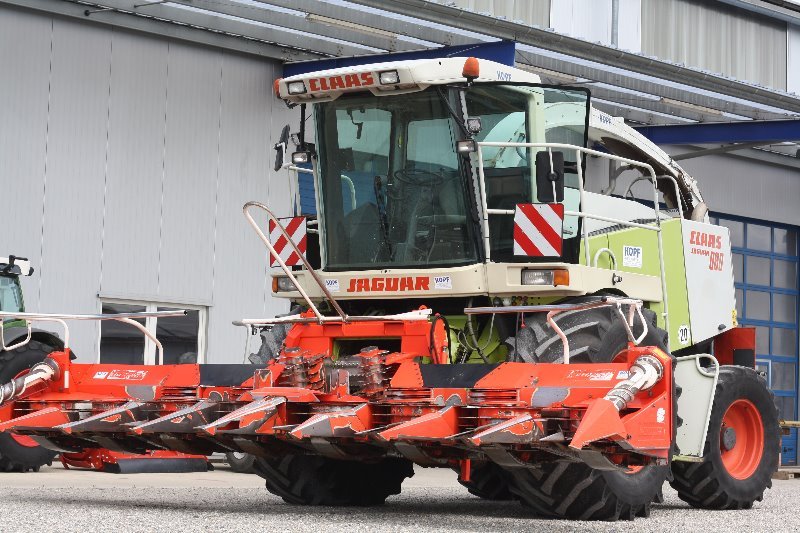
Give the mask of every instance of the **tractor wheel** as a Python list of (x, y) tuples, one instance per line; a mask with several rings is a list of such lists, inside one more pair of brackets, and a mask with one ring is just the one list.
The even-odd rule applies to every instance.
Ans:
[(459, 483), (466, 488), (470, 494), (487, 500), (498, 501), (505, 501), (514, 499), (514, 496), (509, 489), (510, 477), (509, 473), (494, 463), (490, 462), (473, 462), (471, 466), (470, 477), (470, 481), (464, 481), (459, 478)]
[[(661, 501), (663, 484), (669, 473), (669, 466), (645, 466), (628, 472), (596, 470), (582, 463), (555, 462), (544, 464), (537, 468), (508, 470), (514, 478), (509, 488), (523, 503), (541, 515), (582, 520), (603, 520), (632, 519), (636, 516), (648, 516), (652, 502)], [(617, 354), (627, 347), (628, 337), (616, 308), (601, 307), (580, 311), (563, 312), (555, 317), (555, 321), (567, 336), (570, 344), (570, 363), (603, 363), (613, 361)], [(543, 312), (526, 319), (526, 325), (517, 336), (514, 348), (518, 359), (539, 362), (557, 363), (563, 360), (563, 347), (560, 339), (549, 326)], [(655, 313), (644, 309), (644, 315), (648, 323), (648, 333), (641, 345), (656, 345), (667, 353), (666, 332), (656, 326)], [(642, 326), (637, 316), (633, 330), (635, 334), (641, 334)]]
[(543, 516), (583, 520), (605, 520), (612, 521), (620, 519), (631, 520), (638, 516), (649, 516), (651, 502), (660, 500), (662, 486), (667, 477), (668, 467), (647, 466), (627, 472), (596, 470), (583, 463), (555, 462), (544, 464), (540, 467), (513, 472), (514, 482), (511, 489), (528, 508)]
[(226, 454), (226, 461), (229, 465), (232, 471), (239, 473), (253, 473), (253, 466), (255, 459), (254, 455), (240, 452), (230, 452)]
[(778, 468), (780, 441), (778, 415), (773, 395), (764, 382), (753, 369), (735, 366), (722, 366), (720, 370), (704, 450), (704, 460), (698, 463), (674, 462), (672, 468), (674, 479), (671, 484), (682, 500), (697, 508), (710, 509), (750, 509), (754, 501), (761, 501), (765, 490), (771, 487), (771, 476)]
[[(29, 470), (38, 471), (42, 465), (50, 465), (57, 453), (42, 447), (29, 437), (3, 432), (0, 436), (0, 471), (13, 471), (24, 472)], [(7, 383), (36, 364), (41, 362), (55, 349), (50, 346), (36, 341), (30, 341), (25, 345), (11, 351), (0, 352), (0, 383)], [(13, 403), (10, 408), (1, 409), (2, 416), (11, 416), (13, 409)]]
[(406, 459), (388, 458), (376, 463), (337, 460), (320, 456), (288, 454), (274, 459), (255, 458), (254, 471), (266, 480), (266, 487), (269, 492), (280, 497), (287, 503), (299, 505), (346, 506), (371, 506), (383, 504), (388, 496), (400, 493), (402, 483), (405, 478), (413, 476), (413, 464)]

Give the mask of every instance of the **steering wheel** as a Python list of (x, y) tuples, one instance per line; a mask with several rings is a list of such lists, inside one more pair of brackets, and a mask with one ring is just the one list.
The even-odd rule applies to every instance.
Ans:
[(396, 170), (393, 175), (398, 181), (419, 187), (431, 187), (440, 185), (445, 182), (455, 178), (456, 176), (449, 177), (443, 174), (413, 167), (407, 167), (407, 168)]

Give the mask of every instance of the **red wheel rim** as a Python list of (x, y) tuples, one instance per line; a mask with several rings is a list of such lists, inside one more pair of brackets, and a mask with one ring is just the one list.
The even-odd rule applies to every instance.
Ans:
[[(25, 435), (19, 435), (12, 432), (9, 434), (14, 441), (21, 446), (31, 448), (37, 447), (40, 445), (30, 437)], [(13, 379), (15, 379), (29, 372), (30, 371), (26, 369), (18, 373)], [(13, 414), (13, 406), (11, 410)]]
[(626, 469), (625, 474), (629, 475), (633, 475), (639, 473), (645, 467), (640, 465), (636, 465), (634, 466), (629, 466), (627, 471)]
[[(720, 434), (720, 446), (722, 462), (729, 475), (736, 479), (747, 479), (755, 472), (763, 455), (764, 443), (764, 433), (763, 424), (760, 414), (754, 404), (747, 400), (739, 399), (732, 403), (723, 416)], [(735, 438), (731, 443), (730, 434), (731, 429)], [(727, 431), (729, 435), (727, 444), (725, 437)]]

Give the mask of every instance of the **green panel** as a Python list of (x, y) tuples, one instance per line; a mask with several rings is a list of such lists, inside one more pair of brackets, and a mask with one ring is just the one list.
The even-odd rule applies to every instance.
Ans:
[[(590, 253), (594, 256), (594, 253), (598, 250), (602, 248), (608, 247), (608, 233), (603, 233), (589, 238)], [(599, 258), (598, 265), (602, 268), (610, 268), (610, 262), (607, 254), (605, 254)], [(581, 237), (580, 246), (579, 263), (586, 265), (585, 256), (585, 249), (583, 240)], [(595, 259), (592, 256), (592, 261)]]
[[(685, 344), (679, 344), (679, 329), (683, 326), (688, 327), (690, 316), (683, 249), (683, 243), (680, 219), (674, 219), (662, 224), (662, 231), (664, 251), (670, 328), (669, 329), (669, 346), (671, 351), (690, 346), (691, 340)], [(658, 313), (662, 312), (663, 305), (659, 304), (652, 309)]]
[[(613, 253), (617, 262), (617, 269), (624, 272), (630, 272), (660, 277), (660, 268), (657, 232), (640, 228), (631, 228), (598, 235), (589, 239), (592, 256), (599, 248), (608, 247)], [(680, 345), (677, 343), (679, 327), (689, 324), (689, 313), (680, 219), (672, 219), (662, 222), (662, 236), (666, 273), (667, 295), (669, 307), (670, 337), (670, 349), (676, 350), (689, 344)], [(624, 246), (641, 247), (641, 267), (624, 266)], [(658, 325), (664, 329), (663, 304), (654, 302), (648, 306), (658, 314)], [(609, 254), (602, 254), (598, 260), (597, 267), (611, 269), (611, 260)], [(584, 252), (581, 248), (581, 261), (583, 262)]]
[[(508, 347), (500, 337), (497, 327), (489, 328), (488, 324), (482, 331), (474, 331), (478, 339), (478, 345), (490, 362), (502, 362), (506, 360), (508, 353)], [(464, 343), (462, 341), (466, 338), (469, 344), (475, 344), (467, 332), (466, 324), (467, 320), (466, 315), (451, 315), (446, 317), (451, 328), (450, 343), (451, 353), (458, 353)], [(469, 349), (465, 344), (463, 349), (467, 350), (468, 354), (466, 360), (467, 363), (482, 363), (483, 361), (477, 351)]]

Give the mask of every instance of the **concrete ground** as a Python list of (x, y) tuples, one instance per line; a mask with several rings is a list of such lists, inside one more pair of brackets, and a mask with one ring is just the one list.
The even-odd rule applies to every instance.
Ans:
[(60, 465), (42, 469), (40, 473), (0, 474), (0, 532), (113, 531), (117, 533), (140, 531), (293, 531), (319, 533), (325, 531), (501, 531), (505, 533), (515, 531), (693, 531), (800, 531), (800, 516), (795, 512), (800, 499), (800, 479), (776, 480), (772, 489), (752, 510), (716, 512), (694, 510), (679, 500), (675, 492), (665, 485), (665, 503), (654, 506), (651, 518), (640, 518), (633, 522), (599, 523), (542, 520), (531, 517), (517, 502), (486, 502), (472, 496), (456, 482), (455, 472), (420, 468), (414, 477), (406, 481), (401, 495), (390, 498), (385, 506), (374, 508), (311, 508), (288, 505), (266, 492), (261, 479), (254, 475), (233, 473), (222, 463), (209, 473), (120, 475), (83, 471), (65, 471)]

